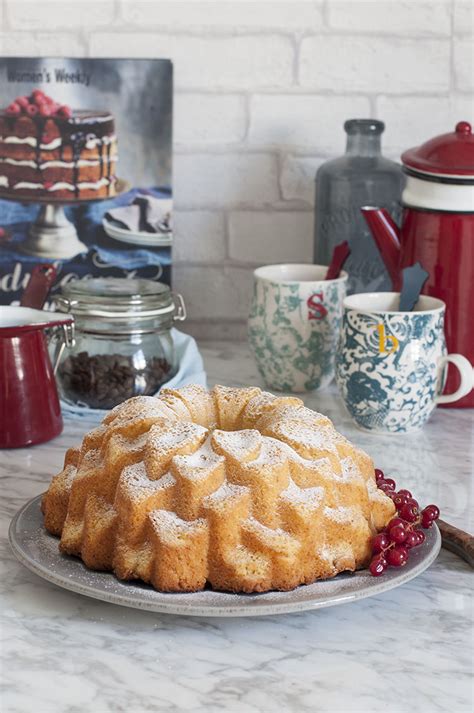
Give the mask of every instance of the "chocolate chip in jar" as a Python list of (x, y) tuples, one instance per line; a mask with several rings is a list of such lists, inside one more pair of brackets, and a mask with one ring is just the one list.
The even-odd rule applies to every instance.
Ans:
[(129, 398), (139, 395), (150, 395), (154, 393), (170, 378), (171, 365), (165, 358), (153, 357), (145, 362), (142, 368), (137, 365), (137, 361), (134, 357), (115, 354), (106, 354), (90, 355), (86, 350), (75, 354), (71, 354), (63, 361), (59, 368), (60, 383), (64, 398), (76, 404), (83, 405), (93, 408), (109, 409)]

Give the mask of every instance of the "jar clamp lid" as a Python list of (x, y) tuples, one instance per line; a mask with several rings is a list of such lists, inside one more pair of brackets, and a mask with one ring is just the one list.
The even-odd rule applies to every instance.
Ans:
[(55, 299), (58, 310), (62, 312), (70, 312), (79, 318), (96, 318), (118, 323), (130, 322), (134, 323), (156, 319), (170, 327), (174, 321), (182, 321), (186, 319), (186, 311), (184, 301), (180, 294), (171, 292), (169, 286), (162, 283), (144, 279), (108, 278), (92, 278), (72, 281), (63, 287), (62, 294)]

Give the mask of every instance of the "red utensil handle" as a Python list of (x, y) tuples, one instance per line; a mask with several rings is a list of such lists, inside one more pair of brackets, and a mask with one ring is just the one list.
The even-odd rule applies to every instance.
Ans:
[(339, 275), (344, 264), (351, 251), (348, 243), (349, 242), (345, 241), (335, 246), (333, 253), (332, 259), (325, 277), (326, 280), (336, 279)]
[(26, 307), (38, 309), (42, 309), (57, 274), (54, 265), (48, 264), (34, 266), (30, 279), (25, 289), (21, 298), (20, 305)]

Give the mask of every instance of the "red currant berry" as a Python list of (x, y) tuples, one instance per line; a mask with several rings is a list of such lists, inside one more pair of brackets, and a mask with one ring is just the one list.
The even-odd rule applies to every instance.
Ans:
[(380, 576), (384, 573), (387, 568), (387, 562), (385, 558), (378, 556), (373, 558), (370, 564), (369, 569), (370, 573), (375, 577)]
[(417, 500), (412, 497), (408, 497), (406, 501), (407, 504), (415, 506), (418, 510), (419, 508), (419, 504)]
[(389, 534), (390, 540), (396, 544), (402, 544), (406, 540), (407, 534), (403, 525), (398, 525), (391, 528)]
[(384, 478), (384, 474), (382, 470), (377, 468), (376, 468), (374, 472), (375, 472), (375, 477), (376, 481), (381, 480), (379, 479)]
[(72, 110), (69, 106), (63, 105), (61, 106), (60, 106), (56, 113), (56, 114), (62, 118), (71, 118), (72, 116)]
[(381, 532), (373, 538), (372, 543), (372, 548), (374, 553), (378, 553), (382, 551), (387, 548), (390, 542), (387, 533)]
[(402, 489), (398, 491), (398, 494), (406, 496), (408, 498), (412, 498), (412, 494), (409, 490), (403, 489)]
[(30, 116), (34, 116), (38, 114), (38, 106), (37, 106), (34, 104), (29, 104), (25, 109), (26, 113)]
[(386, 556), (387, 561), (390, 565), (395, 566), (401, 566), (405, 565), (408, 558), (408, 552), (405, 547), (400, 546), (393, 549), (387, 551)]
[(421, 520), (421, 524), (423, 528), (427, 529), (431, 527), (434, 521), (432, 519), (429, 514), (423, 513), (422, 516)]
[(396, 493), (396, 494), (393, 498), (393, 502), (398, 510), (399, 510), (406, 504), (407, 498), (407, 497), (398, 493)]
[(418, 508), (413, 504), (409, 503), (405, 503), (399, 510), (400, 517), (409, 522), (413, 522), (418, 519), (419, 512)]
[(394, 490), (396, 487), (396, 483), (393, 479), (389, 478), (385, 478), (384, 480), (385, 484), (390, 486), (390, 489)]
[(8, 107), (7, 106), (6, 113), (13, 116), (14, 115), (19, 115), (21, 112), (21, 107), (16, 101), (12, 102)]
[(421, 530), (417, 530), (416, 533), (418, 541), (418, 543), (416, 544), (420, 545), (424, 543), (426, 539), (425, 533)]
[(427, 514), (433, 520), (435, 520), (439, 518), (440, 513), (439, 508), (435, 505), (431, 504), (431, 505), (426, 506), (422, 512)]
[(393, 492), (393, 488), (390, 484), (385, 482), (386, 481), (379, 481), (379, 483), (377, 483), (377, 487), (384, 493)]
[(406, 523), (404, 520), (399, 517), (393, 517), (389, 522), (386, 527), (387, 532), (388, 531), (393, 527), (401, 526), (405, 527)]
[(420, 544), (418, 539), (418, 535), (416, 531), (411, 531), (407, 533), (406, 538), (403, 544), (405, 548), (410, 549)]

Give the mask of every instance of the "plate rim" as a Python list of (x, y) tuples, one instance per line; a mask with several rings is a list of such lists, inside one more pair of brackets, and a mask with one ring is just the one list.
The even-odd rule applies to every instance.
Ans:
[(173, 231), (161, 234), (163, 237), (159, 238), (157, 233), (149, 233), (144, 231), (132, 232), (114, 225), (104, 216), (102, 219), (102, 226), (107, 235), (112, 239), (128, 244), (141, 245), (150, 247), (154, 246), (159, 247), (167, 246), (173, 244)]
[[(47, 567), (26, 554), (16, 536), (16, 526), (21, 516), (31, 508), (37, 507), (39, 511), (43, 493), (30, 499), (16, 512), (11, 521), (8, 532), (9, 543), (14, 555), (21, 564), (38, 576), (60, 588), (101, 601), (139, 610), (178, 616), (217, 617), (234, 617), (267, 616), (308, 611), (330, 607), (375, 596), (400, 586), (422, 574), (436, 559), (441, 548), (441, 535), (435, 522), (435, 539), (430, 549), (422, 560), (408, 571), (397, 570), (399, 576), (385, 579), (383, 577), (374, 581), (374, 585), (366, 589), (333, 596), (327, 599), (305, 599), (294, 602), (289, 601), (262, 603), (258, 605), (248, 603), (258, 601), (255, 594), (241, 594), (247, 603), (245, 606), (233, 604), (225, 605), (217, 605), (207, 608), (203, 605), (185, 605), (181, 603), (140, 599), (133, 602), (130, 596), (116, 592), (110, 593), (76, 581), (70, 577), (53, 572)], [(116, 578), (113, 572), (97, 572), (101, 574), (108, 574), (121, 584), (127, 584)], [(155, 591), (158, 597), (173, 596), (173, 594)], [(54, 537), (43, 528), (44, 538)], [(295, 589), (280, 594), (291, 596)], [(75, 558), (78, 564), (85, 566), (80, 558)], [(313, 585), (300, 585), (300, 588)]]

